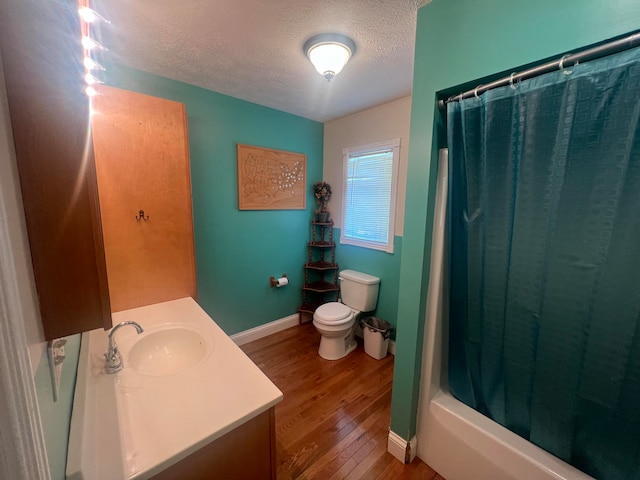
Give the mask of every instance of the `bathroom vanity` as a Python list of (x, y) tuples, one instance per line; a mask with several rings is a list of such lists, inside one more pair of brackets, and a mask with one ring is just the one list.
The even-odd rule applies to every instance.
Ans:
[(190, 297), (114, 313), (114, 325), (127, 321), (135, 321), (145, 329), (139, 336), (134, 328), (120, 328), (114, 336), (124, 360), (124, 369), (114, 374), (107, 374), (104, 367), (109, 333), (100, 329), (83, 333), (70, 434), (67, 467), (67, 479), (199, 479), (204, 478), (275, 479), (275, 449), (274, 406), (283, 399), (280, 391)]

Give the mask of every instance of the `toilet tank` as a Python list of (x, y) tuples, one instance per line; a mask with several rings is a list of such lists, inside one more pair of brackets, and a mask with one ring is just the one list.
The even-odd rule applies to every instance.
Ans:
[(364, 273), (352, 270), (344, 270), (339, 273), (341, 295), (343, 303), (353, 309), (362, 312), (368, 312), (374, 310), (376, 306), (379, 288), (380, 278)]

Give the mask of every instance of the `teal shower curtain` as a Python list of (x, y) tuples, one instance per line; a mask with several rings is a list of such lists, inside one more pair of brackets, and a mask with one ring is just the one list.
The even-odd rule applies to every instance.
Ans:
[(528, 440), (598, 479), (640, 479), (640, 48), (487, 92), (461, 102), (448, 104), (450, 272), (449, 388), (455, 397)]

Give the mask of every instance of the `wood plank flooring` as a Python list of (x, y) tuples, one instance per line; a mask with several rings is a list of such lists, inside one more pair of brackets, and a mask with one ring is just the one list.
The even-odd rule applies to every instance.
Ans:
[(276, 435), (278, 467), (277, 480), (303, 479), (394, 480), (445, 480), (418, 458), (411, 464), (405, 466), (386, 451), (390, 414), (393, 356), (389, 354), (384, 360), (376, 360), (365, 354), (361, 344), (356, 351), (341, 360), (327, 361), (317, 355), (320, 337), (313, 325), (309, 322), (244, 345), (242, 349), (284, 393), (284, 399), (276, 408)]

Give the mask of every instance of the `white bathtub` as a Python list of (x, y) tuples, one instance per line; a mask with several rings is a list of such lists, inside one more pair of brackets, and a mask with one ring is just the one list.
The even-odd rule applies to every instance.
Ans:
[(559, 479), (584, 480), (592, 478), (479, 413), (453, 397), (448, 391), (447, 380), (448, 313), (444, 300), (446, 293), (446, 270), (443, 263), (444, 253), (445, 218), (447, 188), (447, 151), (442, 149), (439, 160), (430, 278), (425, 329), (417, 433), (417, 456), (448, 480), (538, 480)]

